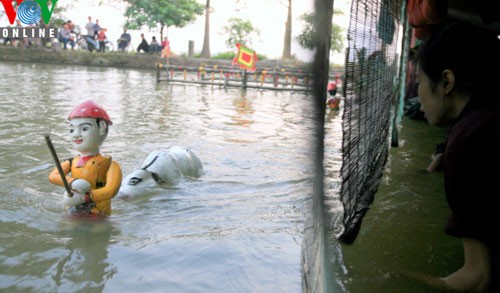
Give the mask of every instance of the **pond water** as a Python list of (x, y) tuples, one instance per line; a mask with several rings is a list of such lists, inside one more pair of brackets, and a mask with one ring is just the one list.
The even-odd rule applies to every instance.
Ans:
[[(411, 274), (423, 274), (441, 277), (446, 276), (460, 268), (463, 262), (463, 254), (461, 240), (444, 234), (444, 227), (450, 212), (444, 194), (444, 180), (442, 172), (427, 172), (426, 168), (437, 145), (445, 140), (446, 128), (430, 127), (426, 121), (416, 121), (405, 117), (399, 127), (399, 147), (392, 147), (389, 151), (389, 156), (383, 175), (373, 202), (363, 219), (360, 231), (354, 243), (347, 245), (340, 244), (334, 239), (338, 229), (336, 213), (342, 211), (334, 204), (328, 205), (332, 214), (330, 226), (327, 230), (329, 249), (329, 258), (334, 264), (333, 280), (339, 292), (444, 292), (407, 276)], [(340, 152), (336, 137), (330, 134), (337, 132), (338, 125), (326, 120), (325, 159), (326, 176), (325, 193), (329, 199), (337, 197), (340, 186), (337, 174), (340, 167), (339, 162), (336, 158), (340, 156)]]
[[(22, 63), (0, 63), (3, 79), (0, 85), (0, 244), (0, 291), (70, 292), (301, 292), (301, 247), (305, 214), (313, 189), (313, 95), (299, 93), (233, 89), (205, 86), (157, 84), (153, 71)], [(114, 199), (113, 214), (104, 221), (77, 220), (69, 218), (61, 205), (64, 189), (49, 183), (48, 175), (55, 165), (43, 137), (49, 133), (60, 158), (70, 158), (76, 154), (70, 147), (66, 117), (73, 107), (88, 98), (97, 100), (106, 110), (114, 122), (100, 152), (112, 156), (121, 166), (124, 175), (139, 167), (149, 152), (176, 144), (190, 147), (201, 159), (206, 174), (197, 179), (187, 179), (174, 186), (160, 188), (149, 194), (130, 200)]]
[[(0, 85), (0, 262), (0, 291), (15, 292), (302, 292), (302, 268), (301, 264), (304, 223), (312, 200), (314, 171), (314, 97), (305, 93), (279, 92), (178, 84), (156, 83), (155, 72), (137, 70), (21, 63), (0, 63), (3, 79)], [(443, 227), (449, 212), (443, 196), (442, 173), (429, 173), (424, 170), (437, 143), (443, 142), (445, 130), (430, 127), (424, 122), (404, 119), (397, 149), (392, 147), (384, 174), (373, 204), (364, 218), (360, 233), (353, 245), (341, 245), (334, 240), (338, 222), (327, 223), (327, 256), (334, 269), (326, 279), (333, 292), (433, 292), (429, 287), (400, 275), (406, 270), (441, 276), (451, 273), (461, 265), (462, 255), (460, 240), (445, 236)], [(69, 142), (66, 117), (74, 106), (89, 97), (104, 105), (114, 123), (101, 150), (121, 165), (124, 175), (139, 167), (149, 152), (176, 144), (190, 147), (201, 159), (206, 174), (197, 179), (187, 179), (174, 186), (162, 187), (134, 200), (113, 200), (113, 213), (105, 222), (69, 219), (62, 206), (63, 188), (48, 183), (48, 174), (55, 167), (43, 136), (49, 133), (60, 158), (69, 158), (75, 155)], [(341, 112), (327, 112), (325, 122), (325, 193), (330, 216), (342, 211), (337, 201), (340, 185), (338, 171), (341, 165)]]

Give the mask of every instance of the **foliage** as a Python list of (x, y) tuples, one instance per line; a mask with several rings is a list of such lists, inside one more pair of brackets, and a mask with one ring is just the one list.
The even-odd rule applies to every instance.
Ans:
[(303, 13), (299, 18), (303, 23), (304, 21), (304, 27), (303, 29), (297, 37), (299, 44), (303, 47), (307, 49), (313, 50), (314, 48), (314, 13)]
[(126, 29), (140, 30), (144, 26), (151, 28), (156, 28), (160, 27), (161, 31), (165, 27), (175, 26), (180, 28), (195, 20), (197, 15), (202, 15), (204, 11), (204, 6), (195, 0), (126, 0), (124, 1), (130, 4), (126, 10), (125, 15), (127, 18)]
[[(50, 26), (53, 27), (61, 28), (66, 21), (66, 20), (62, 18), (55, 16), (57, 17), (52, 17), (50, 22)], [(41, 20), (40, 23), (43, 23), (43, 20)]]
[(260, 59), (260, 61), (268, 59), (269, 58), (265, 55), (257, 53), (257, 57), (259, 61)]
[(212, 59), (223, 60), (232, 60), (234, 58), (235, 54), (234, 52), (223, 52), (219, 53), (214, 56), (212, 56)]
[[(301, 33), (297, 37), (299, 44), (303, 47), (307, 49), (313, 50), (315, 48), (314, 39), (315, 30), (314, 25), (315, 21), (315, 17), (314, 13), (304, 13), (298, 18), (304, 22), (304, 27)], [(333, 22), (331, 29), (331, 44), (330, 51), (335, 52), (341, 53), (344, 47), (344, 43), (343, 28)], [(336, 10), (335, 9), (334, 14), (339, 15), (344, 14), (340, 11)]]
[[(223, 60), (231, 60), (235, 57), (236, 53), (237, 52), (221, 52), (214, 56), (212, 56), (212, 59)], [(258, 60), (263, 60), (267, 59), (267, 56), (260, 54), (257, 53), (257, 56)]]
[(250, 21), (246, 20), (246, 21), (239, 18), (230, 18), (228, 21), (228, 25), (222, 28), (222, 34), (229, 36), (226, 41), (225, 40), (226, 45), (229, 49), (233, 49), (237, 43), (240, 43), (251, 47), (252, 43), (252, 35), (260, 36), (260, 31), (252, 25)]
[[(66, 11), (71, 5), (62, 3), (59, 3), (64, 1), (58, 1), (54, 7), (54, 1), (49, 0), (48, 3), (48, 9), (52, 9), (53, 6), (53, 12), (50, 21), (50, 26), (53, 27), (62, 27), (63, 23), (67, 21), (66, 17), (64, 16)], [(40, 25), (46, 25), (42, 17), (39, 22)], [(17, 3), (12, 3), (15, 8), (17, 11), (18, 4), (20, 4), (18, 0)], [(1, 12), (5, 10), (0, 9), (0, 19), (3, 16)], [(2, 7), (3, 8), (4, 7), (0, 5), (0, 7)]]

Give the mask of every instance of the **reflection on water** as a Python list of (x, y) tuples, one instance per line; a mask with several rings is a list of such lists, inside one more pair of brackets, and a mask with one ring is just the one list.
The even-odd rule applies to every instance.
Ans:
[[(301, 290), (301, 248), (304, 213), (312, 192), (313, 125), (312, 96), (301, 94), (232, 89), (225, 90), (217, 87), (157, 84), (153, 72), (100, 68), (19, 63), (0, 63), (0, 71), (4, 73), (0, 89), (0, 225), (0, 290), (50, 292), (188, 291), (193, 292), (297, 292)], [(50, 184), (47, 177), (53, 166), (52, 159), (42, 136), (49, 132), (60, 159), (75, 156), (67, 137), (66, 116), (75, 105), (88, 98), (93, 98), (103, 105), (113, 120), (109, 135), (101, 150), (120, 164), (125, 174), (138, 167), (149, 152), (175, 144), (188, 146), (201, 158), (206, 174), (197, 180), (186, 180), (175, 186), (159, 189), (155, 193), (128, 201), (114, 200), (112, 217), (100, 222), (68, 219), (60, 206), (63, 189)]]

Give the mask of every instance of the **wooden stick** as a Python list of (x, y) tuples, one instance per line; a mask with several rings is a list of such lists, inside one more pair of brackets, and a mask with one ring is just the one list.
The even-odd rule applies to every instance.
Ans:
[(59, 173), (61, 177), (63, 183), (68, 195), (68, 197), (72, 197), (74, 195), (73, 194), (69, 185), (67, 181), (64, 173), (61, 166), (60, 162), (58, 158), (54, 147), (48, 134), (46, 136), (45, 134), (45, 139), (54, 160)]

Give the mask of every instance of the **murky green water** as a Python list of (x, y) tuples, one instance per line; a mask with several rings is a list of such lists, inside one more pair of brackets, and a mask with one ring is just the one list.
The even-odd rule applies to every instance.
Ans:
[[(406, 271), (422, 273), (438, 276), (445, 276), (460, 268), (463, 262), (462, 244), (460, 240), (446, 235), (443, 230), (449, 214), (449, 209), (445, 199), (442, 173), (430, 173), (425, 170), (436, 145), (444, 140), (446, 129), (430, 127), (425, 121), (418, 121), (404, 118), (399, 134), (400, 147), (391, 148), (383, 178), (373, 203), (363, 220), (360, 232), (355, 242), (351, 245), (341, 245), (333, 239), (334, 230), (330, 229), (331, 258), (336, 264), (335, 283), (346, 292), (440, 292), (405, 276), (401, 272)], [(335, 171), (341, 167), (334, 160), (327, 164), (327, 169)], [(326, 192), (334, 195), (338, 185), (330, 183), (326, 188)], [(335, 147), (331, 147), (332, 156), (336, 156)], [(329, 126), (327, 121), (326, 128), (331, 130), (336, 126)], [(329, 140), (326, 144), (335, 144)]]
[[(100, 68), (20, 63), (0, 63), (3, 79), (0, 85), (0, 266), (0, 292), (301, 292), (301, 247), (305, 214), (311, 198), (313, 178), (313, 97), (305, 94), (267, 92), (200, 86), (156, 84), (154, 72)], [(426, 123), (405, 119), (400, 134), (400, 147), (391, 149), (388, 165), (374, 203), (364, 219), (360, 234), (353, 245), (340, 245), (330, 236), (329, 259), (334, 262), (333, 287), (336, 292), (433, 292), (429, 287), (399, 275), (401, 269), (446, 276), (462, 264), (461, 241), (444, 235), (443, 229), (448, 213), (443, 191), (442, 174), (425, 172), (431, 153), (444, 136), (444, 130), (430, 127)], [(113, 214), (107, 221), (95, 222), (68, 219), (60, 204), (63, 190), (49, 183), (47, 177), (54, 164), (42, 135), (50, 133), (60, 158), (68, 158), (74, 155), (67, 137), (66, 116), (75, 105), (91, 97), (104, 105), (114, 123), (101, 150), (121, 164), (124, 174), (139, 166), (149, 152), (173, 144), (189, 145), (202, 160), (206, 174), (197, 180), (189, 180), (130, 201), (114, 200)], [(341, 162), (341, 112), (332, 113), (326, 116), (325, 191), (333, 200), (328, 207), (333, 214), (339, 207), (334, 200), (340, 184), (338, 174)]]
[[(19, 292), (301, 292), (301, 248), (305, 208), (311, 197), (313, 172), (312, 159), (312, 97), (305, 94), (268, 92), (201, 86), (156, 84), (154, 72), (100, 68), (20, 63), (0, 63), (2, 78), (0, 85), (0, 267), (0, 291)], [(104, 105), (114, 123), (101, 150), (120, 163), (124, 174), (138, 167), (150, 151), (164, 148), (172, 144), (187, 145), (198, 155), (203, 163), (206, 174), (197, 180), (189, 180), (146, 196), (129, 201), (113, 201), (113, 214), (104, 222), (69, 220), (61, 206), (63, 188), (49, 184), (47, 176), (54, 166), (43, 136), (49, 132), (60, 158), (68, 158), (74, 155), (67, 134), (66, 117), (74, 106), (90, 97)]]

